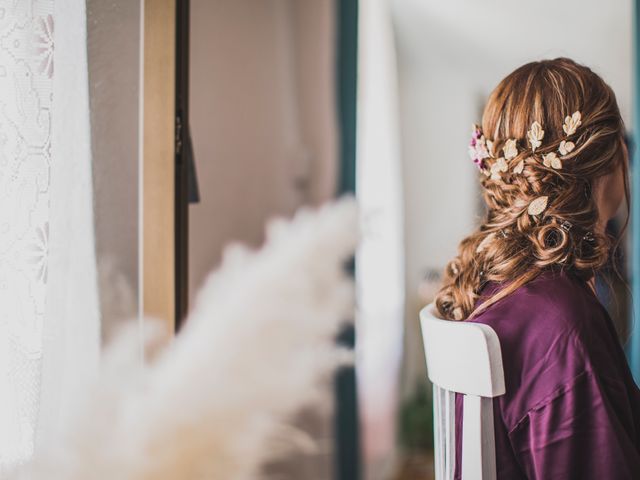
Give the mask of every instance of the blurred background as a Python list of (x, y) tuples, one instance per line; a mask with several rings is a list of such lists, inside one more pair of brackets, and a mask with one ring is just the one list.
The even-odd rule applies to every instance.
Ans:
[[(209, 271), (219, 263), (225, 245), (236, 240), (258, 247), (263, 240), (265, 222), (273, 216), (289, 216), (301, 205), (317, 205), (345, 192), (355, 192), (364, 211), (363, 242), (354, 265), (359, 298), (355, 331), (345, 331), (339, 340), (356, 348), (356, 369), (346, 369), (335, 379), (333, 403), (325, 412), (304, 412), (296, 422), (322, 446), (315, 454), (298, 455), (268, 468), (273, 478), (338, 479), (431, 479), (431, 386), (427, 383), (417, 312), (433, 298), (445, 263), (455, 254), (458, 241), (470, 231), (483, 213), (475, 169), (466, 155), (471, 123), (480, 121), (483, 105), (493, 87), (516, 67), (531, 60), (568, 56), (593, 68), (615, 89), (627, 128), (632, 128), (633, 6), (631, 0), (608, 2), (580, 0), (526, 2), (506, 0), (191, 0), (188, 33), (188, 116), (186, 126), (190, 139), (188, 250), (188, 297), (190, 302)], [(129, 0), (87, 0), (88, 45), (96, 235), (100, 283), (103, 341), (107, 342), (120, 319), (134, 317), (140, 308), (140, 168), (141, 3)], [(627, 313), (616, 309), (619, 325), (628, 329)], [(621, 288), (617, 302), (624, 307), (628, 301)]]

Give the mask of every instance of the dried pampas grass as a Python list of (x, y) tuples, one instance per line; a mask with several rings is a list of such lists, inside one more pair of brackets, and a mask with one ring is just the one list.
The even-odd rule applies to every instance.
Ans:
[[(357, 215), (355, 201), (348, 199), (315, 212), (301, 210), (292, 222), (278, 221), (269, 224), (266, 245), (257, 253), (236, 245), (227, 250), (220, 270), (210, 275), (200, 292), (184, 329), (171, 344), (142, 367), (135, 328), (122, 334), (107, 352), (100, 384), (92, 391), (90, 400), (56, 445), (46, 445), (27, 467), (13, 478), (83, 480), (89, 479), (152, 480), (205, 478), (242, 480), (257, 477), (260, 466), (287, 446), (313, 447), (308, 438), (285, 423), (301, 408), (316, 405), (323, 397), (322, 384), (346, 356), (333, 341), (343, 322), (353, 316), (353, 285), (343, 266), (357, 244)], [(158, 332), (146, 332), (148, 346), (162, 344)]]

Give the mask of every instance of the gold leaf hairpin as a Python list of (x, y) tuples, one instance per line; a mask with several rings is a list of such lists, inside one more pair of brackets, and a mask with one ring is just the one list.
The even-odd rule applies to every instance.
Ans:
[(539, 122), (534, 121), (530, 129), (527, 133), (528, 138), (532, 148), (532, 152), (535, 152), (536, 148), (541, 147), (543, 137), (545, 132)]
[(556, 154), (555, 152), (551, 152), (551, 153), (544, 155), (543, 156), (543, 162), (544, 166), (548, 168), (552, 168), (558, 170), (562, 169), (562, 163), (560, 159)]
[(515, 139), (509, 139), (505, 142), (505, 146), (503, 147), (504, 157), (505, 159), (509, 160), (517, 156), (518, 152)]
[(529, 205), (527, 210), (529, 215), (534, 216), (541, 214), (547, 208), (548, 200), (548, 196), (540, 196), (532, 201)]
[(574, 134), (576, 130), (581, 124), (581, 115), (580, 111), (576, 111), (570, 116), (566, 116), (563, 126), (564, 133), (568, 136)]
[(559, 152), (564, 156), (568, 154), (572, 151), (574, 150), (575, 146), (574, 142), (562, 140), (559, 147)]
[(501, 179), (501, 172), (508, 172), (508, 165), (504, 157), (499, 157), (495, 162), (490, 168), (491, 180), (497, 180)]

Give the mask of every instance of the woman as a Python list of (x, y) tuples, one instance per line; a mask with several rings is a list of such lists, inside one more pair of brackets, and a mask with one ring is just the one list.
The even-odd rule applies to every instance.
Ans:
[[(494, 328), (501, 343), (507, 394), (493, 400), (498, 479), (640, 479), (640, 393), (633, 380), (612, 321), (594, 293), (594, 275), (608, 260), (616, 240), (607, 236), (605, 227), (628, 195), (628, 154), (624, 141), (624, 126), (613, 91), (600, 77), (586, 67), (564, 58), (525, 64), (505, 78), (490, 95), (480, 127), (475, 125), (469, 151), (479, 170), (488, 213), (479, 229), (461, 242), (458, 255), (447, 265), (444, 285), (436, 297), (436, 307), (443, 318), (484, 323)], [(456, 396), (456, 478), (460, 478), (462, 399)]]

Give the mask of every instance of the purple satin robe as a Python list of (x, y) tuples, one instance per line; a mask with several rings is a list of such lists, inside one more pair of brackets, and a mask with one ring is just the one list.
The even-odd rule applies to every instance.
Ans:
[[(491, 325), (500, 339), (505, 378), (506, 394), (494, 399), (497, 478), (510, 480), (527, 479), (588, 479), (609, 480), (640, 479), (640, 393), (632, 377), (611, 318), (587, 284), (571, 274), (546, 272), (503, 299), (470, 321)], [(461, 478), (462, 395), (456, 395), (456, 460), (455, 479)], [(492, 282), (483, 288), (480, 301), (498, 290), (499, 285)]]

